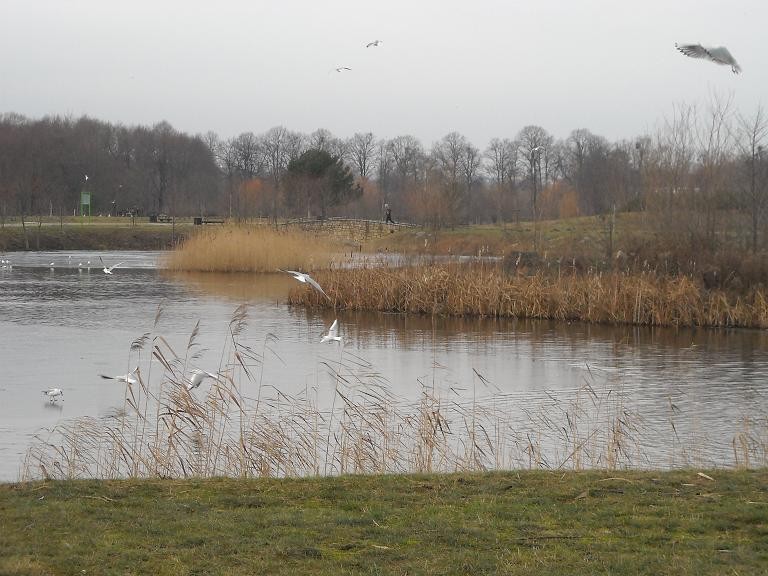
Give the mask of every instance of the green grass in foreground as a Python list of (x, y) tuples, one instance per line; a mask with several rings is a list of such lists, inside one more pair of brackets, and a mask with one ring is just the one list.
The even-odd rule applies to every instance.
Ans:
[(382, 476), (279, 480), (85, 481), (0, 485), (0, 574), (466, 574), (752, 574), (768, 572), (768, 469), (754, 472), (709, 471), (712, 481), (692, 471), (661, 472), (501, 473), (431, 476)]

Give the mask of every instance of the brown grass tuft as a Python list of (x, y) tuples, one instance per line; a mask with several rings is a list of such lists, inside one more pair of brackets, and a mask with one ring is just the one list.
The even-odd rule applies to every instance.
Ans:
[(168, 256), (167, 267), (174, 271), (228, 272), (273, 272), (278, 268), (309, 270), (329, 266), (333, 246), (331, 244), (300, 232), (276, 230), (270, 227), (227, 226), (215, 228), (204, 228), (188, 239)]

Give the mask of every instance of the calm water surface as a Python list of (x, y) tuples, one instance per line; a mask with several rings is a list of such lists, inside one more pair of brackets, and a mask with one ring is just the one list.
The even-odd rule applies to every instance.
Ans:
[[(98, 376), (125, 374), (137, 358), (129, 353), (131, 342), (146, 332), (161, 333), (176, 352), (183, 354), (198, 321), (201, 352), (194, 364), (211, 372), (219, 369), (233, 311), (241, 302), (248, 305), (248, 327), (239, 340), (260, 351), (271, 333), (263, 367), (263, 382), (290, 395), (308, 389), (333, 390), (325, 363), (339, 359), (339, 347), (319, 344), (320, 336), (336, 316), (331, 311), (315, 312), (283, 305), (295, 281), (285, 275), (229, 275), (171, 274), (162, 270), (161, 252), (57, 252), (53, 253), (13, 253), (0, 256), (13, 262), (13, 268), (0, 268), (0, 481), (17, 480), (21, 461), (29, 443), (65, 418), (110, 415), (123, 404), (123, 385)], [(732, 440), (749, 425), (751, 437), (765, 441), (768, 392), (768, 332), (747, 330), (731, 331), (652, 329), (543, 322), (444, 319), (384, 314), (339, 314), (344, 357), (370, 363), (369, 371), (383, 376), (396, 397), (417, 400), (424, 386), (433, 386), (455, 401), (507, 401), (510, 410), (527, 411), (538, 406), (544, 414), (554, 403), (571, 400), (586, 383), (599, 392), (614, 391), (643, 426), (644, 459), (639, 466), (732, 465)], [(64, 389), (64, 400), (51, 405), (40, 392), (50, 386)], [(698, 448), (697, 454), (670, 450), (673, 434), (679, 443)], [(111, 277), (102, 273), (99, 256), (109, 265), (124, 261)], [(154, 328), (159, 305), (163, 309)]]

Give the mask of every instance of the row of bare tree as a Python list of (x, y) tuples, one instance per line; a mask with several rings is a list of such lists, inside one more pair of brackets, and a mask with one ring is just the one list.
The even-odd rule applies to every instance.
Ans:
[(79, 211), (80, 193), (86, 191), (92, 193), (92, 212), (110, 214), (132, 210), (140, 214), (165, 210), (171, 211), (198, 212), (217, 196), (220, 185), (220, 174), (211, 152), (202, 139), (185, 135), (175, 130), (167, 123), (160, 123), (151, 128), (116, 126), (88, 118), (73, 119), (50, 117), (35, 121), (16, 115), (0, 116), (0, 216), (4, 219), (11, 215), (70, 215)]
[[(225, 140), (211, 132), (196, 136), (185, 135), (164, 122), (151, 127), (125, 127), (91, 119), (51, 117), (33, 121), (14, 114), (0, 116), (0, 216), (76, 213), (81, 190), (92, 191), (95, 214), (164, 212), (177, 215), (223, 214), (234, 218), (307, 216), (318, 203), (309, 198), (297, 203), (296, 179), (287, 177), (289, 169), (308, 150), (322, 151), (346, 164), (356, 177), (358, 194), (340, 196), (336, 206), (321, 202), (323, 213), (382, 219), (384, 203), (391, 205), (395, 218), (441, 227), (471, 222), (502, 222), (522, 218), (557, 218), (631, 210), (657, 211), (660, 230), (670, 226), (696, 243), (715, 243), (736, 226), (748, 225), (750, 246), (755, 249), (764, 241), (762, 230), (768, 199), (768, 121), (762, 108), (747, 116), (734, 111), (730, 101), (716, 100), (702, 110), (690, 105), (676, 106), (654, 133), (613, 143), (584, 129), (573, 130), (566, 139), (557, 139), (540, 126), (526, 126), (513, 138), (494, 138), (482, 151), (456, 131), (448, 134), (428, 148), (410, 134), (382, 141), (369, 132), (342, 139), (321, 128), (308, 136), (279, 126), (257, 135), (249, 131)], [(309, 193), (304, 181), (301, 196)]]

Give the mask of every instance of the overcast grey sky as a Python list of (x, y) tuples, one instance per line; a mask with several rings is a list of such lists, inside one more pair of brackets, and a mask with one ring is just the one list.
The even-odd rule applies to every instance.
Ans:
[[(51, 114), (86, 115), (116, 123), (150, 125), (165, 119), (179, 130), (194, 133), (212, 130), (226, 138), (247, 131), (259, 133), (277, 125), (308, 133), (323, 127), (341, 137), (368, 130), (385, 139), (409, 133), (428, 145), (455, 129), (481, 148), (493, 137), (513, 137), (525, 124), (539, 124), (559, 138), (582, 126), (610, 139), (631, 138), (651, 130), (680, 102), (703, 105), (714, 94), (732, 98), (737, 109), (749, 115), (768, 100), (768, 45), (765, 41), (768, 4), (765, 0), (648, 0), (630, 3), (618, 0), (380, 0), (201, 1), (197, 0), (0, 0), (0, 112), (17, 112), (34, 118)], [(738, 77), (727, 67), (685, 57), (674, 49), (675, 41), (727, 46), (744, 70)], [(381, 46), (365, 49), (366, 42), (381, 38)], [(353, 68), (344, 74), (331, 71), (339, 65)]]

